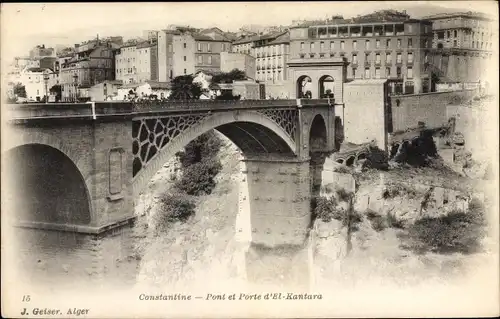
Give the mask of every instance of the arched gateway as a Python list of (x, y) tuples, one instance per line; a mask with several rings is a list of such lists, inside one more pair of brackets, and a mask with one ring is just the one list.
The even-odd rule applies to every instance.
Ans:
[[(40, 176), (39, 184), (32, 180), (23, 180), (31, 185), (30, 191), (34, 195), (31, 211), (49, 210), (54, 213), (23, 215), (23, 222), (31, 227), (55, 229), (94, 234), (99, 234), (134, 219), (134, 200), (157, 171), (180, 150), (196, 137), (214, 128), (225, 135), (239, 147), (243, 154), (246, 194), (240, 194), (240, 212), (246, 209), (250, 216), (249, 224), (251, 243), (271, 247), (286, 245), (302, 245), (306, 239), (310, 218), (311, 176), (310, 167), (310, 152), (329, 152), (335, 149), (335, 114), (332, 100), (302, 100), (210, 101), (164, 102), (156, 104), (137, 104), (116, 102), (77, 104), (7, 105), (7, 116), (10, 140), (2, 141), (3, 154), (20, 162), (29, 169), (31, 176)], [(68, 205), (61, 205), (59, 199), (48, 200), (55, 192), (67, 197)]]

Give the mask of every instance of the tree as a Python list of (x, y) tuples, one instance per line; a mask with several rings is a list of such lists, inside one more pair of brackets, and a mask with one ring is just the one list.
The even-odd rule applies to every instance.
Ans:
[(26, 98), (27, 96), (26, 90), (24, 85), (21, 84), (23, 83), (18, 83), (14, 85), (13, 90), (14, 94), (18, 97)]
[(212, 83), (233, 83), (233, 81), (242, 80), (246, 80), (247, 78), (246, 74), (245, 72), (238, 69), (233, 69), (233, 70), (227, 73), (226, 72), (222, 72), (217, 74), (212, 77)]
[(61, 100), (62, 94), (62, 86), (59, 84), (57, 84), (53, 86), (49, 89), (50, 94), (54, 94), (56, 97), (56, 101), (57, 101)]
[(171, 83), (172, 87), (172, 91), (168, 99), (177, 100), (182, 100), (199, 99), (202, 92), (202, 86), (198, 83), (193, 83), (193, 79), (194, 79), (192, 75), (181, 75), (183, 76), (178, 76), (173, 79)]

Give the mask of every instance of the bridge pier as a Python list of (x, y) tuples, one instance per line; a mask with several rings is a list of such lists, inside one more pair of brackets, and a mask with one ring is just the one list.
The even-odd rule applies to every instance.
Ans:
[(310, 166), (309, 159), (281, 156), (268, 156), (264, 157), (248, 156), (241, 161), (242, 179), (240, 183), (239, 202), (239, 214), (236, 228), (236, 236), (237, 240), (249, 242), (249, 247), (245, 257), (246, 276), (248, 281), (261, 284), (284, 285), (292, 287), (308, 285), (309, 266), (307, 244), (308, 233), (311, 221), (310, 204), (311, 185), (310, 180)]

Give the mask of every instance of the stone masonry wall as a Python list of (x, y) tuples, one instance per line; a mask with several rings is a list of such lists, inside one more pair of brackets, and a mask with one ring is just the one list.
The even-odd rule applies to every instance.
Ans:
[[(130, 275), (130, 272), (120, 274), (119, 264), (127, 260), (132, 254), (133, 241), (132, 228), (128, 227), (123, 227), (103, 236), (91, 235), (68, 232), (21, 228), (12, 228), (11, 244), (9, 249), (11, 249), (12, 262), (9, 266), (13, 267), (16, 278), (22, 281), (27, 280), (36, 284), (56, 283), (63, 285), (73, 285), (79, 283), (87, 283), (102, 280), (111, 276)], [(127, 280), (134, 280), (133, 276)]]
[(466, 90), (454, 92), (438, 92), (421, 94), (394, 96), (390, 97), (392, 110), (393, 131), (398, 131), (410, 128), (417, 127), (419, 121), (425, 122), (427, 127), (437, 127), (447, 123), (448, 119), (447, 111), (447, 107), (453, 99), (457, 97), (464, 98), (471, 98), (477, 94), (477, 90)]
[(366, 84), (357, 84), (353, 83), (345, 85), (344, 92), (344, 100), (345, 104), (343, 112), (340, 105), (337, 115), (341, 116), (344, 127), (344, 133), (345, 141), (357, 144), (369, 142), (375, 139), (378, 147), (385, 150), (386, 138), (386, 131), (384, 98), (384, 87), (383, 83)]

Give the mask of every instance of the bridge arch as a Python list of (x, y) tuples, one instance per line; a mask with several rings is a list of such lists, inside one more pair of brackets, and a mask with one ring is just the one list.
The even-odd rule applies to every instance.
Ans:
[(217, 130), (236, 144), (244, 154), (267, 153), (275, 153), (292, 155), (296, 154), (296, 141), (277, 123), (260, 112), (239, 110), (241, 111), (215, 113), (204, 119), (200, 122), (184, 130), (183, 132), (173, 139), (155, 155), (147, 165), (141, 168), (133, 180), (133, 193), (136, 198), (142, 192), (155, 173), (170, 159), (178, 152), (182, 150), (187, 144), (199, 136), (213, 129)]
[(22, 222), (26, 222), (80, 225), (87, 225), (91, 223), (91, 198), (87, 185), (81, 172), (72, 159), (60, 149), (45, 144), (35, 143), (25, 143), (8, 149), (2, 153), (2, 166), (8, 168), (3, 170), (8, 186), (3, 188), (2, 195), (6, 197), (5, 204), (9, 211), (14, 212), (15, 216), (11, 215), (7, 218)]

